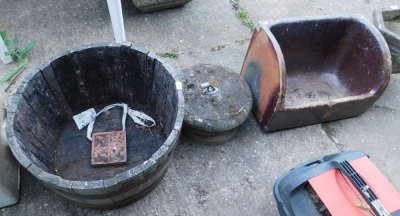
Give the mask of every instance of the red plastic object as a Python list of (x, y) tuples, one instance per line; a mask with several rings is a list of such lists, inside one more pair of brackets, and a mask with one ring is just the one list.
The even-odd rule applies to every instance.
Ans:
[(278, 211), (281, 216), (364, 216), (400, 216), (400, 194), (369, 159), (367, 153), (360, 151), (347, 151), (321, 157), (306, 162), (294, 168), (277, 179), (274, 186), (274, 196), (277, 202)]
[[(339, 169), (334, 169), (308, 180), (309, 182), (329, 211), (332, 216), (341, 216), (346, 215), (357, 216), (374, 215), (371, 210), (366, 201), (346, 176)], [(400, 210), (400, 195), (393, 186), (369, 159), (365, 156), (350, 162), (351, 165), (356, 169), (358, 173), (367, 184), (374, 192), (389, 212), (392, 213)]]

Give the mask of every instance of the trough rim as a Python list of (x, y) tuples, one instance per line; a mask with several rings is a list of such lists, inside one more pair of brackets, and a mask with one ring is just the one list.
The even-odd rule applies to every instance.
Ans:
[[(259, 21), (255, 31), (264, 30), (271, 41), (277, 54), (280, 67), (280, 87), (278, 103), (275, 108), (274, 113), (278, 110), (286, 110), (304, 108), (312, 107), (333, 106), (333, 105), (343, 103), (343, 101), (361, 101), (367, 98), (382, 94), (388, 86), (392, 69), (391, 57), (388, 45), (384, 37), (376, 27), (362, 15), (323, 15), (321, 16), (305, 16), (290, 18), (284, 18), (280, 19)], [(291, 23), (296, 23), (308, 21), (329, 20), (334, 20), (332, 19), (351, 20), (358, 21), (360, 24), (365, 25), (377, 40), (377, 44), (381, 50), (383, 60), (387, 62), (384, 66), (383, 72), (385, 75), (382, 79), (382, 85), (375, 91), (357, 95), (341, 97), (342, 98), (333, 99), (329, 101), (315, 102), (298, 105), (285, 106), (286, 82), (286, 65), (282, 51), (276, 38), (270, 29), (275, 25)]]

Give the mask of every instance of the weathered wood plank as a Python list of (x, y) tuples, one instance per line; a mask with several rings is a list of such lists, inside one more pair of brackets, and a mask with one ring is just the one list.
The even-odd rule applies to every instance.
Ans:
[(39, 70), (40, 70), (54, 96), (58, 103), (62, 113), (64, 113), (66, 119), (72, 119), (73, 114), (64, 95), (56, 78), (53, 70), (49, 63), (46, 64), (46, 63), (39, 66)]
[(180, 132), (182, 128), (183, 119), (184, 119), (185, 110), (185, 106), (183, 90), (182, 89), (178, 89), (177, 92), (177, 116), (174, 125), (174, 130), (176, 130)]
[(38, 179), (42, 181), (45, 185), (45, 186), (49, 187), (54, 190), (54, 189), (58, 190), (72, 194), (75, 194), (75, 190), (74, 192), (71, 188), (73, 181), (71, 181), (65, 180), (58, 176), (57, 174), (57, 170), (55, 170), (54, 174), (52, 174), (44, 172), (40, 172), (37, 176)]
[(148, 52), (146, 64), (146, 70), (144, 71), (143, 78), (144, 76), (145, 100), (146, 110), (150, 110), (149, 109), (151, 105), (152, 89), (153, 85), (155, 68), (155, 64), (157, 60), (157, 56), (155, 54), (149, 53)]
[[(163, 139), (161, 139), (146, 143), (142, 143), (140, 149), (145, 153), (136, 151), (131, 148), (133, 153), (128, 154), (128, 158), (127, 165), (104, 166), (99, 170), (92, 166), (90, 166), (90, 149), (86, 149), (83, 151), (88, 151), (88, 153), (80, 154), (74, 158), (68, 157), (68, 153), (64, 155), (63, 154), (59, 155), (59, 159), (57, 161), (56, 169), (61, 171), (61, 175), (66, 179), (83, 180), (88, 180), (103, 179), (110, 178), (123, 171), (134, 167), (140, 164), (144, 161), (151, 157), (152, 153), (148, 151), (152, 151), (154, 152), (158, 150), (157, 146), (159, 146), (163, 143)], [(77, 158), (84, 158), (78, 162)], [(82, 151), (82, 148), (78, 150)]]
[(16, 113), (16, 117), (14, 118), (19, 118), (14, 120), (14, 124), (16, 124), (16, 122), (23, 122), (26, 126), (26, 131), (21, 131), (21, 133), (28, 132), (32, 132), (32, 133), (45, 147), (51, 151), (54, 150), (54, 147), (57, 141), (56, 139), (46, 126), (45, 126), (43, 121), (38, 117), (34, 111), (29, 105), (22, 95), (18, 94), (17, 94), (13, 97), (18, 97), (18, 113)]
[(36, 73), (40, 73), (40, 70), (39, 69), (35, 69), (28, 73), (28, 74), (22, 81), (20, 86), (18, 88), (16, 92), (18, 94), (22, 94), (24, 92), (25, 88), (32, 78), (38, 74)]
[[(62, 92), (73, 114), (79, 113), (84, 110), (87, 105), (88, 98), (86, 97), (87, 92), (84, 92), (84, 89), (81, 89), (81, 85), (79, 83), (78, 76), (77, 78), (75, 69), (68, 56), (65, 55), (58, 58), (51, 62), (51, 66), (53, 70), (56, 80), (59, 85)], [(46, 75), (45, 76), (47, 79)]]
[[(82, 134), (82, 136), (76, 136), (71, 138), (67, 140), (60, 140), (59, 143), (59, 147), (57, 151), (57, 154), (55, 155), (56, 167), (60, 167), (66, 165), (70, 163), (74, 163), (81, 160), (87, 159), (91, 157), (91, 148), (90, 141), (86, 138), (86, 134)], [(61, 168), (58, 169), (61, 170)]]
[[(89, 166), (82, 166), (81, 163), (90, 163), (91, 151), (91, 143), (86, 137), (86, 126), (83, 130), (78, 130), (75, 124), (73, 122), (65, 128), (59, 139), (57, 153), (55, 157), (55, 168), (62, 171), (65, 178), (80, 180), (89, 179), (103, 179), (107, 177), (114, 176), (121, 171), (114, 166), (108, 170), (107, 168), (101, 173)], [(128, 116), (126, 121), (127, 141), (127, 152), (128, 158), (127, 162), (130, 163), (123, 168), (127, 169), (136, 166), (151, 156), (163, 143), (165, 139), (165, 136), (161, 134), (161, 129), (156, 127), (150, 129), (138, 128), (131, 118)], [(109, 113), (102, 113), (96, 120), (93, 132), (100, 132), (117, 131), (122, 129), (122, 121), (121, 121), (123, 109), (118, 107), (109, 110)], [(74, 172), (83, 176), (76, 176), (73, 178), (67, 175)], [(97, 112), (105, 106), (100, 106), (96, 107)], [(90, 169), (83, 171), (81, 169)], [(69, 170), (64, 172), (65, 169)], [(75, 170), (81, 170), (78, 172)]]
[(57, 175), (57, 169), (55, 173), (57, 176), (53, 178), (47, 178), (45, 175), (42, 179), (43, 172), (40, 174), (39, 174), (38, 178), (42, 180), (46, 186), (53, 190), (65, 192), (71, 194), (75, 194), (75, 190), (74, 192), (72, 188), (73, 181), (63, 179)]
[(145, 92), (144, 83), (143, 72), (146, 68), (146, 59), (147, 53), (142, 52), (141, 50), (136, 50), (139, 48), (134, 48), (127, 46), (121, 46), (121, 55), (123, 66), (124, 77), (125, 87), (125, 97), (126, 103), (130, 104), (135, 103), (145, 103)]
[(123, 72), (124, 67), (123, 62), (121, 56), (120, 45), (118, 44), (110, 44), (110, 50), (112, 51), (111, 55), (113, 55), (112, 69), (113, 71), (113, 78), (115, 97), (115, 101), (118, 102), (125, 102), (125, 91), (124, 74), (124, 70)]
[(50, 150), (39, 141), (33, 133), (29, 131), (29, 130), (24, 123), (25, 122), (21, 122), (19, 116), (16, 115), (15, 118), (13, 126), (14, 126), (14, 134), (16, 138), (20, 140), (31, 153), (47, 167), (52, 171), (54, 167), (53, 163), (53, 159), (54, 151)]
[(149, 89), (151, 89), (152, 82), (148, 82), (153, 80), (152, 79), (152, 73), (153, 71), (151, 67), (150, 70), (150, 74), (148, 70), (148, 65), (152, 65), (153, 59), (154, 58), (149, 58), (148, 54), (149, 52), (140, 48), (132, 46), (131, 51), (132, 55), (137, 56), (140, 61), (140, 72), (137, 74), (135, 74), (136, 78), (134, 81), (136, 81), (132, 84), (137, 87), (136, 103), (145, 104), (146, 101), (148, 101)]
[(88, 77), (84, 67), (81, 62), (81, 61), (80, 57), (78, 53), (79, 49), (77, 49), (76, 52), (71, 52), (67, 54), (68, 57), (71, 63), (71, 65), (75, 73), (74, 72), (75, 78), (79, 86), (80, 92), (85, 95), (86, 103), (86, 104), (90, 104), (94, 100), (91, 96), (91, 90), (92, 90), (88, 84), (90, 78)]
[[(165, 116), (164, 114), (166, 99), (167, 101), (166, 95), (168, 91), (168, 87), (167, 83), (168, 77), (168, 73), (163, 66), (163, 62), (159, 61), (156, 61), (155, 66), (154, 78), (153, 83), (151, 101), (151, 105), (155, 108), (155, 112), (158, 118), (161, 122), (161, 123), (165, 123), (163, 119), (170, 115)], [(152, 108), (149, 109), (152, 110)], [(164, 125), (161, 126), (164, 127)]]
[(52, 173), (54, 172), (54, 167), (53, 163), (52, 154), (50, 157), (44, 152), (40, 149), (39, 149), (26, 138), (22, 135), (18, 133), (17, 132), (15, 138), (19, 140), (23, 144), (23, 148), (22, 148), (28, 160), (29, 160), (34, 164), (40, 167), (47, 172)]
[[(127, 143), (128, 157), (128, 163), (133, 163), (139, 161), (148, 159), (152, 154), (158, 150), (165, 140), (164, 136), (160, 135), (160, 130), (155, 128), (150, 132), (145, 131), (142, 129), (137, 129), (136, 127), (136, 131), (130, 132), (126, 139), (130, 141)], [(76, 136), (69, 139), (61, 139), (59, 145), (60, 146), (55, 157), (56, 157), (57, 166), (63, 166), (69, 163), (74, 163), (91, 157), (91, 148), (90, 141), (86, 138), (86, 134), (81, 136)]]
[(34, 164), (39, 167), (43, 170), (50, 173), (53, 173), (53, 166), (52, 161), (50, 161), (44, 156), (40, 150), (41, 149), (36, 149), (35, 146), (28, 141), (22, 136), (18, 133), (17, 132), (15, 137), (12, 137), (8, 139), (15, 143), (13, 148), (12, 149), (13, 152), (16, 157), (21, 164), (26, 168), (27, 168), (33, 164)]
[[(71, 197), (66, 195), (62, 195), (62, 194), (60, 195), (67, 199), (71, 202), (71, 200), (73, 205), (75, 201), (75, 203), (83, 204), (86, 205), (84, 204), (88, 204), (85, 200), (78, 198)], [(53, 188), (52, 190), (57, 193), (59, 191), (54, 190)]]
[(115, 72), (114, 65), (114, 59), (116, 56), (116, 50), (120, 50), (118, 48), (110, 47), (106, 43), (103, 47), (99, 47), (97, 51), (97, 56), (98, 64), (99, 68), (98, 73), (103, 74), (100, 76), (105, 77), (102, 84), (103, 86), (105, 101), (109, 103), (113, 103), (116, 102), (115, 84), (114, 81)]
[[(91, 148), (86, 145), (81, 145), (80, 149), (74, 150), (66, 150), (58, 156), (56, 168), (61, 171), (60, 175), (67, 179), (82, 180), (86, 180), (105, 179), (110, 178), (123, 171), (134, 167), (140, 164), (144, 161), (151, 157), (153, 153), (159, 149), (165, 139), (161, 138), (151, 141), (141, 140), (141, 142), (136, 142), (128, 148), (128, 158), (127, 165), (104, 166), (104, 167), (94, 167), (90, 165), (90, 152)], [(70, 140), (75, 142), (75, 139)], [(68, 144), (74, 144), (73, 142)], [(76, 139), (79, 140), (78, 136)], [(78, 152), (81, 154), (76, 154)]]
[(98, 60), (97, 59), (98, 53), (100, 49), (99, 47), (94, 47), (89, 45), (86, 49), (81, 49), (78, 54), (79, 54), (80, 62), (82, 66), (82, 73), (84, 73), (86, 78), (86, 83), (90, 92), (90, 103), (86, 103), (83, 107), (92, 107), (97, 105), (102, 104), (108, 103), (105, 96), (109, 93), (105, 89), (107, 86), (107, 78), (104, 73), (101, 73)]
[(93, 180), (99, 180), (97, 179), (90, 178), (91, 176), (97, 173), (101, 174), (101, 177), (105, 178), (109, 178), (113, 176), (108, 176), (104, 175), (104, 172), (110, 168), (109, 166), (97, 167), (93, 167), (90, 162), (90, 158), (88, 158), (83, 160), (74, 162), (75, 163), (69, 163), (65, 165), (61, 166), (57, 166), (58, 172), (61, 177), (68, 180), (84, 180), (88, 179)]
[(128, 187), (136, 182), (140, 181), (139, 180), (144, 178), (143, 171), (140, 166), (137, 166), (127, 171), (117, 174), (115, 178), (109, 179), (104, 180), (104, 185), (105, 189), (109, 192), (114, 192), (120, 190), (121, 188), (125, 188)]
[(76, 194), (87, 195), (95, 195), (106, 194), (106, 192), (103, 187), (103, 180), (99, 180), (95, 181), (89, 181), (91, 182), (85, 181), (74, 181), (72, 187), (76, 193)]
[(173, 128), (176, 118), (178, 107), (177, 105), (178, 101), (176, 89), (175, 81), (172, 77), (168, 77), (168, 81), (169, 81), (167, 90), (166, 95), (165, 94), (166, 99), (164, 107), (165, 107), (164, 111), (163, 116), (169, 115), (169, 118), (165, 118), (163, 124), (165, 131), (166, 134), (169, 134)]
[[(163, 161), (173, 153), (177, 145), (177, 144), (179, 137), (179, 131), (175, 130), (172, 130), (172, 131), (168, 137), (165, 141), (160, 147), (159, 150), (152, 155), (152, 158), (156, 160), (156, 164), (154, 166), (158, 167)], [(146, 174), (148, 172), (147, 170), (143, 172)]]
[(26, 168), (30, 166), (32, 163), (32, 162), (26, 149), (19, 139), (14, 136), (10, 137), (8, 137), (9, 144), (13, 154), (21, 165)]
[[(141, 175), (144, 173), (136, 173), (135, 171), (131, 172), (126, 172), (120, 175), (115, 179), (105, 180), (104, 185), (107, 190), (108, 194), (104, 196), (110, 197), (115, 203), (122, 202), (140, 195), (154, 184), (157, 184), (164, 175), (171, 163), (171, 158), (164, 161), (152, 172), (145, 176)], [(121, 183), (124, 183), (125, 186), (123, 187)]]
[(5, 127), (6, 136), (7, 138), (15, 136), (14, 122), (15, 114), (16, 116), (15, 112), (17, 101), (14, 100), (16, 98), (14, 98), (10, 106), (9, 105), (7, 114), (6, 123), (6, 129)]
[(166, 164), (160, 169), (155, 171), (155, 173), (149, 179), (131, 190), (130, 190), (123, 194), (123, 199), (127, 199), (139, 193), (149, 187), (157, 181), (160, 177), (164, 175), (166, 171), (169, 167), (172, 160), (168, 160)]
[(62, 126), (66, 121), (65, 117), (65, 113), (61, 111), (58, 103), (54, 97), (46, 81), (40, 72), (35, 74), (28, 83), (22, 94), (27, 102), (28, 102), (33, 109), (46, 125), (55, 137), (58, 137)]
[[(72, 201), (95, 208), (109, 208), (131, 202), (132, 199), (136, 199), (149, 192), (161, 179), (171, 162), (170, 158), (178, 140), (179, 130), (173, 130), (178, 99), (175, 89), (175, 82), (169, 74), (169, 69), (163, 68), (157, 57), (139, 48), (134, 47), (129, 44), (119, 45), (96, 44), (70, 50), (39, 67), (39, 71), (31, 72), (28, 79), (24, 80), (11, 106), (10, 115), (13, 127), (7, 127), (6, 133), (10, 140), (13, 152), (19, 154), (18, 160), (51, 189)], [(86, 129), (78, 130), (72, 119), (72, 115), (93, 107), (98, 111), (113, 102), (126, 102), (133, 108), (149, 115), (172, 131), (168, 140), (160, 125), (149, 129), (137, 126), (130, 117), (126, 118), (128, 164), (96, 167), (91, 166), (91, 142), (86, 137)], [(122, 130), (122, 108), (114, 108), (98, 117), (93, 132), (104, 132)], [(130, 194), (124, 192), (129, 186)], [(123, 189), (114, 193), (108, 192)]]
[[(60, 142), (61, 141), (71, 139), (75, 137), (86, 137), (86, 127), (81, 130), (79, 130), (75, 123), (71, 122), (69, 123), (71, 124), (66, 125), (63, 130), (60, 136), (59, 137), (59, 144)], [(61, 145), (60, 143), (59, 146)]]

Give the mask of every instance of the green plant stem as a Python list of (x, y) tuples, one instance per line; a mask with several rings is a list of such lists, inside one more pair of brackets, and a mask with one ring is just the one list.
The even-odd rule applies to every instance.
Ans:
[(22, 72), (26, 67), (26, 66), (24, 67), (18, 72), (7, 82), (6, 81), (7, 85), (4, 86), (4, 89), (7, 90), (15, 80), (18, 76), (18, 75), (22, 73)]
[(6, 75), (0, 79), (1, 82), (6, 82), (13, 78), (20, 70), (26, 67), (28, 63), (28, 59), (26, 58), (19, 60), (20, 64), (20, 65), (10, 73)]
[(14, 76), (23, 68), (26, 67), (22, 64), (19, 65), (19, 66), (10, 73), (0, 79), (1, 82), (6, 82), (8, 81)]
[[(27, 67), (28, 61), (27, 54), (35, 48), (37, 43), (34, 41), (29, 42), (27, 46), (23, 49), (18, 48), (20, 44), (18, 38), (14, 38), (11, 42), (7, 36), (7, 32), (4, 30), (5, 31), (0, 31), (0, 36), (3, 40), (7, 48), (8, 52), (6, 52), (3, 54), (13, 57), (17, 58), (17, 59), (20, 64), (17, 68), (14, 69), (11, 73), (7, 74), (3, 77), (0, 80), (3, 84), (1, 85), (7, 90), (10, 86), (15, 80), (18, 75), (23, 71), (23, 69)], [(13, 48), (10, 46), (13, 45)]]

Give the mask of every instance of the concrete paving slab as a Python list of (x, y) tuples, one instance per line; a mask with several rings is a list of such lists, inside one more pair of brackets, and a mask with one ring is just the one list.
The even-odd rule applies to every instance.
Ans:
[(400, 137), (398, 132), (400, 128), (399, 124), (400, 120), (400, 97), (398, 93), (400, 90), (400, 76), (396, 74), (392, 74), (389, 86), (380, 99), (363, 115), (353, 118), (322, 124), (328, 136), (334, 141), (340, 151), (355, 150), (364, 150), (370, 155), (371, 159), (399, 191), (400, 188), (400, 174), (397, 167), (398, 160)]
[(372, 11), (377, 8), (399, 4), (398, 0), (355, 0), (351, 1), (341, 0), (329, 0), (325, 1), (319, 0), (307, 0), (303, 1), (289, 0), (282, 1), (278, 0), (272, 0), (268, 1), (260, 0), (241, 0), (243, 8), (248, 11), (251, 19), (256, 22), (262, 20), (285, 18), (303, 16), (337, 15), (354, 14), (364, 15), (367, 19), (372, 20)]
[[(2, 209), (0, 215), (192, 215), (262, 215), (279, 216), (272, 192), (273, 184), (277, 178), (295, 166), (313, 158), (341, 151), (359, 149), (364, 150), (371, 155), (372, 160), (400, 192), (399, 174), (396, 167), (398, 146), (400, 138), (398, 131), (400, 97), (397, 93), (400, 87), (400, 79), (398, 75), (392, 75), (388, 89), (373, 107), (361, 116), (344, 120), (269, 133), (264, 133), (252, 115), (240, 128), (235, 138), (221, 146), (206, 146), (192, 141), (182, 134), (170, 168), (165, 177), (154, 191), (141, 200), (124, 208), (111, 211), (96, 211), (84, 209), (71, 204), (45, 187), (26, 171), (22, 169), (21, 200), (17, 205)], [(136, 9), (130, 0), (122, 0), (127, 40), (154, 53), (168, 52), (174, 49), (178, 49), (179, 58), (167, 59), (174, 69), (178, 71), (187, 66), (201, 63), (222, 65), (239, 74), (252, 33), (236, 16), (230, 0), (212, 0), (208, 1), (194, 0), (183, 7), (153, 13), (145, 14)], [(0, 0), (0, 30), (6, 29), (12, 37), (19, 37), (24, 45), (30, 40), (35, 40), (39, 43), (36, 48), (29, 56), (30, 62), (28, 67), (7, 92), (10, 100), (24, 76), (42, 62), (57, 54), (70, 48), (91, 43), (110, 42), (114, 40), (106, 2), (99, 0), (69, 1), (65, 0), (53, 1), (48, 0), (22, 1)], [(371, 20), (373, 10), (377, 7), (386, 7), (398, 3), (398, 0), (358, 0), (350, 2), (346, 0), (327, 1), (313, 0), (302, 1), (288, 0), (242, 0), (241, 4), (253, 21), (309, 15), (360, 14)], [(0, 64), (0, 77), (18, 66), (14, 63), (8, 65)], [(219, 47), (219, 51), (213, 51), (212, 47)]]

